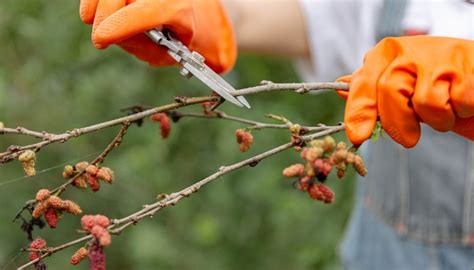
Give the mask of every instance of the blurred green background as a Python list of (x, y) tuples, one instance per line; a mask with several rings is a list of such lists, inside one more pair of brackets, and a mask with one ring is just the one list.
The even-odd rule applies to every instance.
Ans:
[[(174, 207), (163, 210), (152, 219), (145, 220), (116, 237), (106, 250), (108, 269), (338, 269), (337, 248), (342, 237), (352, 203), (353, 175), (340, 182), (332, 174), (328, 184), (337, 192), (335, 204), (325, 205), (292, 188), (291, 182), (282, 178), (281, 172), (284, 167), (300, 160), (295, 151), (287, 151), (264, 161), (254, 168), (245, 168), (225, 176)], [(46, 2), (23, 0), (1, 0), (0, 6), (0, 119), (9, 127), (22, 126), (41, 131), (60, 132), (122, 116), (120, 108), (135, 104), (159, 105), (171, 102), (175, 95), (198, 96), (208, 94), (209, 90), (196, 80), (185, 81), (174, 68), (153, 69), (114, 47), (99, 52), (90, 43), (90, 26), (82, 25), (78, 16), (78, 1), (51, 0)], [(255, 145), (248, 153), (240, 153), (234, 137), (234, 130), (244, 126), (220, 120), (184, 119), (174, 125), (169, 139), (163, 141), (159, 135), (159, 125), (147, 122), (140, 128), (132, 126), (121, 147), (111, 153), (104, 165), (114, 169), (118, 180), (113, 186), (103, 185), (99, 192), (70, 189), (63, 196), (78, 202), (86, 213), (102, 213), (114, 218), (122, 217), (153, 201), (157, 194), (176, 191), (214, 172), (219, 166), (236, 162), (288, 141), (289, 133), (283, 130), (254, 131)], [(13, 269), (28, 260), (24, 253), (10, 262), (27, 243), (25, 235), (19, 230), (19, 223), (10, 223), (17, 210), (41, 188), (52, 188), (62, 183), (62, 166), (82, 160), (92, 160), (114, 137), (118, 129), (112, 128), (71, 140), (67, 143), (48, 146), (38, 153), (38, 170), (46, 170), (31, 178), (23, 178), (20, 163), (14, 162), (0, 166), (0, 263), (0, 269)], [(303, 96), (292, 93), (266, 93), (247, 97), (254, 109), (243, 110), (227, 104), (221, 107), (225, 112), (256, 120), (269, 121), (262, 116), (266, 113), (282, 114), (295, 122), (307, 125), (319, 123), (334, 124), (341, 120), (343, 102), (333, 93)], [(254, 86), (264, 79), (279, 82), (300, 82), (290, 61), (253, 55), (241, 55), (235, 69), (225, 78), (237, 87)], [(54, 246), (78, 237), (79, 217), (67, 215), (55, 230), (47, 229), (33, 232)], [(74, 267), (67, 262), (74, 249), (70, 248), (46, 259), (49, 269), (89, 269), (86, 262)], [(26, 144), (35, 141), (25, 137), (6, 135), (0, 137), (1, 151), (13, 144)], [(194, 106), (183, 111), (200, 111), (200, 106)]]

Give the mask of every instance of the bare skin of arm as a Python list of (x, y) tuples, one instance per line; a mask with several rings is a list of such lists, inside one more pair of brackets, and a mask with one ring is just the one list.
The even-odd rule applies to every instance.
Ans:
[(304, 20), (301, 8), (296, 0), (223, 0), (222, 2), (232, 22), (236, 36), (239, 50), (294, 58), (309, 58), (309, 51)]

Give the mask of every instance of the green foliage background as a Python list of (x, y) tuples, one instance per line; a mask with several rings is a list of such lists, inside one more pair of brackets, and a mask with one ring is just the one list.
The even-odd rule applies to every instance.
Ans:
[[(113, 238), (113, 244), (106, 249), (109, 269), (338, 269), (337, 249), (351, 207), (353, 182), (352, 176), (340, 182), (332, 175), (329, 183), (336, 193), (336, 203), (324, 205), (293, 189), (290, 181), (283, 179), (280, 172), (284, 167), (299, 160), (299, 155), (292, 150), (261, 162), (257, 167), (243, 169), (223, 177), (191, 197), (124, 232), (121, 236)], [(22, 0), (1, 0), (0, 8), (0, 120), (10, 127), (23, 126), (36, 130), (60, 132), (122, 116), (119, 109), (132, 104), (162, 105), (171, 102), (175, 95), (198, 96), (208, 94), (209, 90), (196, 80), (185, 81), (174, 68), (152, 68), (114, 47), (99, 52), (89, 43), (90, 28), (78, 20), (78, 1), (51, 0), (47, 2)], [(171, 138), (163, 141), (159, 135), (159, 125), (146, 122), (142, 128), (133, 125), (121, 147), (111, 154), (105, 164), (115, 170), (118, 180), (113, 186), (104, 185), (99, 193), (69, 189), (63, 197), (77, 201), (86, 213), (103, 213), (113, 218), (122, 217), (153, 201), (157, 194), (176, 191), (212, 173), (221, 165), (230, 164), (288, 141), (289, 133), (282, 130), (254, 131), (255, 145), (248, 153), (239, 153), (233, 131), (243, 125), (219, 120), (184, 119), (172, 127)], [(43, 171), (33, 178), (23, 178), (20, 164), (15, 162), (0, 166), (0, 265), (11, 270), (28, 260), (24, 253), (7, 265), (28, 242), (17, 224), (9, 222), (17, 210), (41, 188), (52, 188), (62, 183), (62, 166), (81, 160), (91, 160), (105, 147), (117, 132), (115, 128), (80, 137), (65, 144), (53, 144), (39, 152), (37, 168)], [(296, 122), (308, 125), (319, 123), (334, 124), (341, 120), (343, 102), (333, 93), (303, 96), (292, 93), (267, 93), (249, 97), (253, 110), (242, 110), (226, 104), (221, 108), (228, 113), (263, 121), (265, 113), (281, 114)], [(263, 79), (278, 82), (299, 81), (291, 63), (285, 60), (252, 55), (242, 55), (234, 71), (225, 77), (237, 87), (255, 86)], [(45, 229), (34, 233), (47, 239), (50, 245), (57, 245), (78, 237), (79, 218), (67, 215), (56, 230)], [(51, 269), (88, 269), (87, 262), (75, 267), (67, 264), (74, 249), (67, 249), (46, 260)], [(0, 147), (5, 150), (9, 145), (31, 143), (33, 139), (17, 136), (0, 136)], [(199, 112), (199, 106), (185, 109)]]

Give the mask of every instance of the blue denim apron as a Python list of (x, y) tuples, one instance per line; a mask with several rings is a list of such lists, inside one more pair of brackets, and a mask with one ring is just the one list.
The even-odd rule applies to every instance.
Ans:
[(357, 201), (340, 252), (343, 265), (347, 269), (474, 269), (474, 165), (474, 143), (466, 139), (451, 133), (439, 133), (424, 125), (422, 129), (422, 138), (414, 149), (405, 149), (388, 138), (369, 143), (362, 151), (367, 162), (368, 176), (358, 178)]
[(472, 142), (453, 133), (439, 133), (427, 126), (423, 126), (421, 140), (414, 149), (405, 149), (394, 142), (390, 139), (386, 139), (370, 144), (367, 159), (367, 165), (369, 173), (363, 181), (363, 204), (386, 223), (391, 225), (399, 235), (408, 235), (419, 240), (432, 243), (463, 243), (469, 245), (474, 245), (474, 166), (474, 148)]

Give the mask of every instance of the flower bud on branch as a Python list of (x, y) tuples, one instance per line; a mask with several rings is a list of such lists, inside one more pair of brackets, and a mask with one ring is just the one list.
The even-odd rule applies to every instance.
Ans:
[(334, 167), (337, 169), (337, 176), (343, 179), (348, 164), (352, 164), (358, 173), (363, 176), (367, 173), (361, 157), (346, 149), (346, 144), (343, 142), (336, 143), (334, 139), (330, 136), (326, 136), (325, 138), (311, 141), (307, 147), (303, 148), (300, 155), (302, 159), (306, 161), (306, 165), (300, 164), (295, 164), (288, 167), (283, 170), (284, 177), (298, 177), (297, 184), (297, 188), (302, 191), (306, 191), (312, 199), (321, 201), (325, 203), (332, 203), (334, 199), (334, 192), (327, 186), (323, 184)]
[(253, 137), (250, 132), (248, 132), (242, 129), (237, 129), (235, 132), (236, 140), (237, 142), (240, 146), (240, 150), (241, 152), (245, 152), (249, 150), (253, 142)]
[(106, 216), (100, 215), (84, 215), (81, 219), (82, 228), (87, 232), (94, 236), (102, 247), (108, 246), (111, 242), (111, 236), (107, 229), (110, 224), (109, 220)]
[(150, 115), (150, 120), (154, 122), (159, 122), (160, 124), (161, 136), (164, 140), (165, 139), (169, 136), (171, 128), (171, 122), (169, 118), (166, 113), (158, 113), (151, 116)]
[(89, 253), (88, 249), (84, 248), (86, 247), (82, 247), (76, 251), (72, 256), (70, 260), (70, 262), (72, 265), (76, 265), (80, 263), (83, 259), (87, 257)]
[(24, 171), (27, 176), (32, 176), (36, 175), (36, 171), (35, 167), (36, 163), (36, 153), (33, 151), (31, 150), (27, 150), (18, 156), (18, 159), (22, 164)]
[[(65, 166), (63, 173), (63, 177), (66, 179), (70, 179), (76, 177), (72, 183), (73, 186), (80, 188), (87, 188), (88, 185), (94, 193), (101, 189), (99, 179), (109, 184), (113, 183), (115, 179), (114, 172), (110, 168), (106, 167), (97, 167), (96, 165), (92, 165), (87, 162), (83, 161), (78, 163), (74, 167), (69, 165)], [(76, 175), (83, 171), (83, 175), (76, 176)]]
[(40, 217), (44, 214), (45, 219), (48, 224), (51, 228), (56, 228), (59, 216), (65, 211), (74, 215), (81, 215), (82, 211), (79, 205), (69, 200), (63, 200), (59, 197), (54, 195), (50, 195), (49, 191), (45, 189), (40, 189), (36, 195), (36, 199), (38, 202), (32, 213), (32, 217), (36, 219)]

